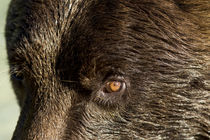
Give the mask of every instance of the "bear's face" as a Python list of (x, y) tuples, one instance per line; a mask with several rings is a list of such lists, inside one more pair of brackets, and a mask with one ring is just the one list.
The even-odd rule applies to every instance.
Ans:
[(21, 108), (21, 114), (14, 134), (13, 139), (43, 139), (47, 140), (66, 139), (190, 139), (208, 139), (210, 126), (209, 89), (208, 77), (209, 47), (203, 43), (202, 34), (195, 23), (195, 19), (190, 18), (189, 13), (185, 13), (175, 2), (163, 0), (122, 1), (116, 0), (92, 0), (88, 1), (82, 0), (63, 1), (53, 0), (40, 1), (30, 0), (12, 0), (8, 14), (6, 30), (7, 46), (11, 75), (11, 80)]

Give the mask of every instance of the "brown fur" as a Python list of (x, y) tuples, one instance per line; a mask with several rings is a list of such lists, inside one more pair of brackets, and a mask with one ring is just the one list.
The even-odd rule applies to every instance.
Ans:
[[(66, 139), (145, 139), (150, 140), (157, 139), (190, 139), (199, 140), (210, 139), (210, 4), (209, 0), (68, 0), (64, 1), (56, 0), (12, 0), (8, 13), (6, 33), (8, 56), (11, 72), (11, 80), (21, 108), (21, 114), (13, 138), (15, 140), (33, 140), (43, 139), (47, 140)], [(106, 81), (122, 76), (127, 86), (126, 92), (122, 96), (100, 97), (99, 91)]]

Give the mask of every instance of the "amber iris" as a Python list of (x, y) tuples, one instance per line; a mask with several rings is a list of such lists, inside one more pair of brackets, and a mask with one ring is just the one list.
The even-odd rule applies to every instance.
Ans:
[(107, 86), (107, 89), (110, 89), (108, 91), (112, 92), (116, 92), (120, 91), (122, 83), (118, 81), (114, 81), (107, 83), (108, 88)]

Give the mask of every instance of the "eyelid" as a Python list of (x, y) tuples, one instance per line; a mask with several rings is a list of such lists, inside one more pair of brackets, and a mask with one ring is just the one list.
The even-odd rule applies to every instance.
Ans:
[(104, 81), (104, 83), (106, 83), (112, 81), (125, 82), (125, 80), (123, 76), (115, 75), (113, 76), (111, 76)]
[(107, 74), (104, 75), (102, 80), (104, 83), (109, 80), (116, 80), (116, 79), (120, 80), (120, 79), (124, 80), (124, 76), (125, 74), (122, 70), (118, 69), (110, 68), (112, 69), (108, 72), (104, 72)]

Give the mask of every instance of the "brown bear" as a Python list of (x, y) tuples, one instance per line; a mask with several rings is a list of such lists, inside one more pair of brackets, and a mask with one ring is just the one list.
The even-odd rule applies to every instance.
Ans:
[(204, 0), (12, 0), (9, 8), (6, 27), (6, 42), (12, 83), (21, 109), (19, 120), (12, 139), (17, 140), (61, 140), (94, 139), (109, 140), (114, 139), (130, 140), (134, 139), (157, 140), (210, 140), (210, 0)]

